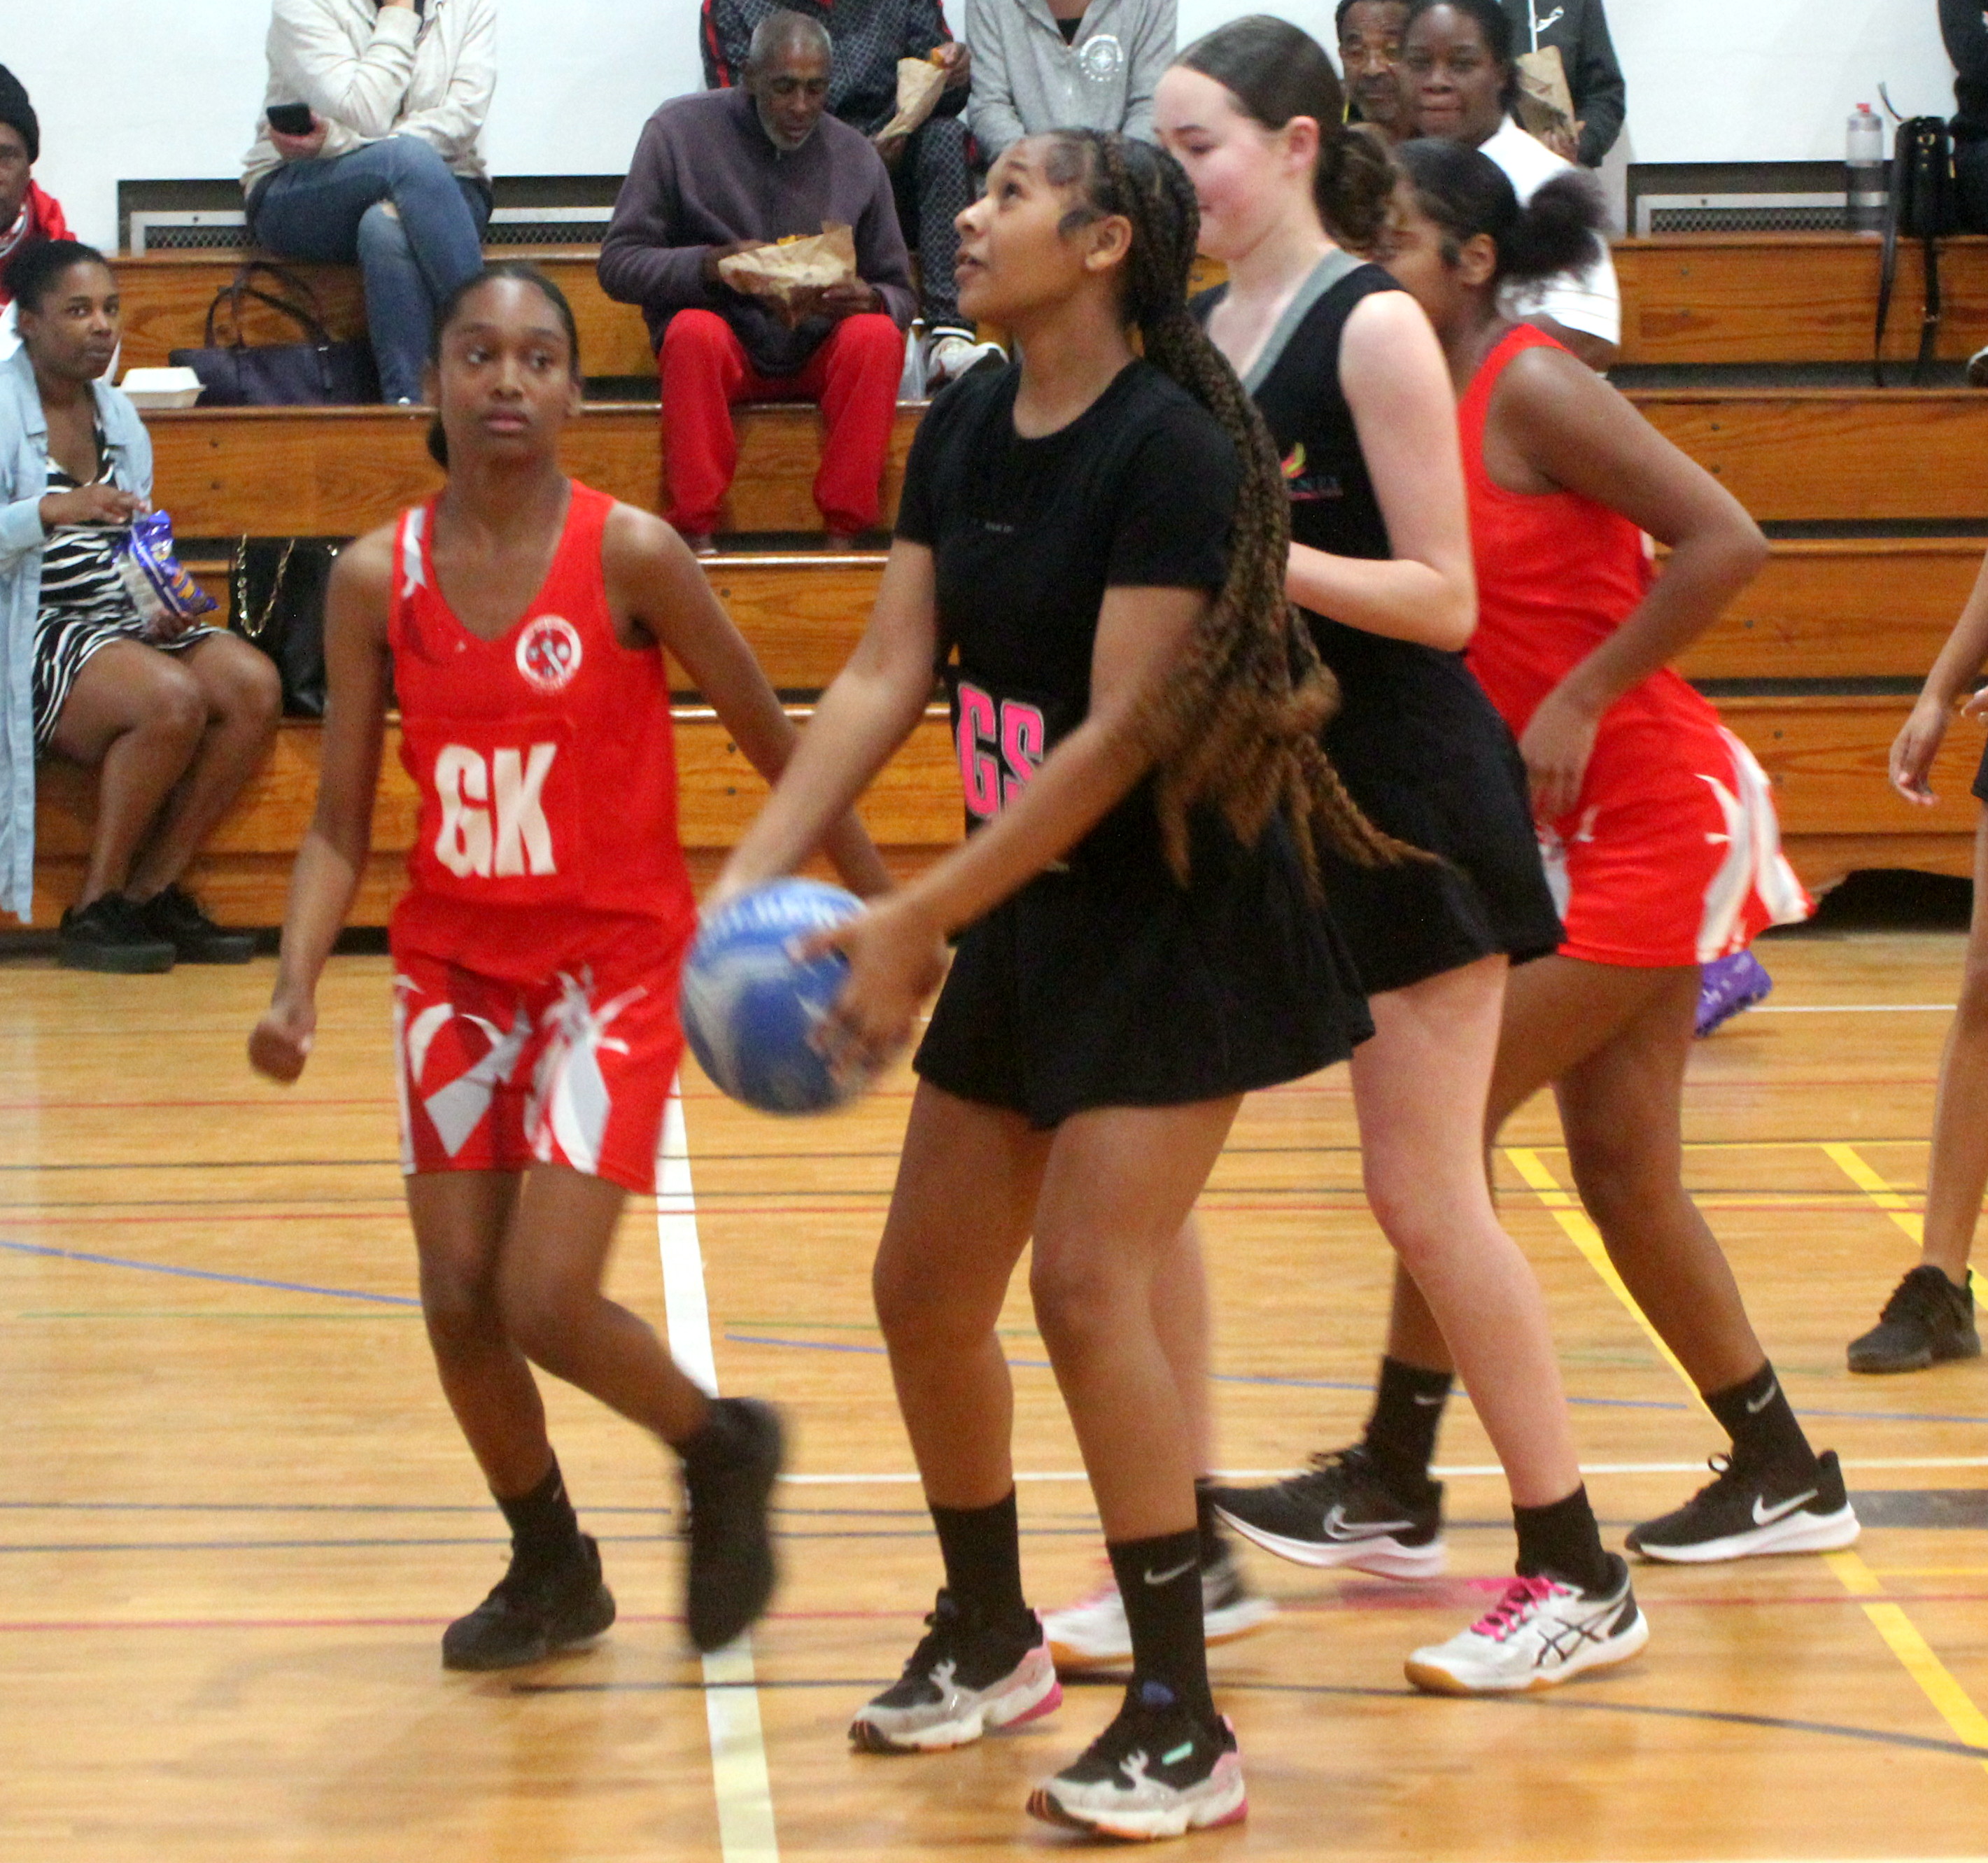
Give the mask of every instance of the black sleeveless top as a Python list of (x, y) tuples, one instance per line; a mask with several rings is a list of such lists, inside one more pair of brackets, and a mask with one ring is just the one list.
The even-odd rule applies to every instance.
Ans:
[[(1459, 654), (1371, 633), (1305, 610), (1321, 656), (1341, 684), (1341, 708), (1324, 730), (1324, 745), (1354, 798), (1378, 827), (1442, 859), (1372, 871), (1331, 858), (1326, 874), (1327, 902), (1347, 939), (1369, 994), (1400, 988), (1498, 952), (1520, 961), (1554, 950), (1562, 935), (1533, 830), (1524, 770), (1509, 732)], [(1401, 289), (1383, 269), (1337, 252), (1327, 255), (1299, 290), (1244, 379), (1276, 441), (1290, 493), (1293, 541), (1337, 556), (1379, 560), (1393, 552), (1338, 371), (1341, 338), (1347, 319), (1368, 296)], [(1205, 323), (1226, 294), (1226, 286), (1197, 298), (1193, 309)]]

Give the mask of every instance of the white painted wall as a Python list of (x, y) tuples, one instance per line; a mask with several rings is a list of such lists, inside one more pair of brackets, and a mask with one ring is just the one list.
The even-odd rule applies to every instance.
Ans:
[[(1934, 0), (1611, 0), (1611, 22), (1630, 86), (1629, 141), (1636, 160), (1835, 159), (1842, 154), (1844, 118), (1884, 79), (1905, 112), (1951, 111), (1951, 73), (1939, 39)], [(0, 57), (29, 87), (43, 127), (43, 152), (36, 178), (61, 200), (80, 235), (102, 243), (113, 239), (118, 180), (233, 174), (262, 99), (266, 0), (3, 0)], [(617, 173), (624, 164), (641, 121), (658, 101), (700, 84), (693, 0), (502, 0), (501, 77), (489, 130), (489, 152), (496, 174)], [(1245, 9), (1249, 0), (1181, 0), (1182, 32), (1190, 37)], [(1330, 33), (1330, 0), (1270, 0), (1270, 8), (1320, 33)]]

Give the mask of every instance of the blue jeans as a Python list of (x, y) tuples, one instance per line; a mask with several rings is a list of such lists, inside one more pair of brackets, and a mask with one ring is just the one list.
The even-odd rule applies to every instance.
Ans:
[(357, 263), (362, 269), (369, 331), (384, 401), (420, 401), (436, 308), (454, 288), (482, 267), (482, 238), (491, 212), (489, 193), (480, 184), (455, 177), (431, 145), (414, 137), (397, 135), (336, 157), (285, 163), (257, 191), (249, 205), (250, 232), (258, 244), (278, 256), (327, 263)]

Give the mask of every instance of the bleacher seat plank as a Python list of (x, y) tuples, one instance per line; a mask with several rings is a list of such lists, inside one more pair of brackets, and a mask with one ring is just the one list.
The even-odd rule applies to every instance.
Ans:
[(1692, 389), (1638, 390), (1628, 397), (1661, 431), (1720, 479), (1758, 520), (1972, 521), (1988, 518), (1988, 475), (1980, 468), (1988, 452), (1988, 394), (1973, 390)]
[(1980, 539), (1777, 540), (1767, 567), (1715, 626), (1681, 658), (1679, 669), (1691, 679), (1921, 678), (1929, 670), (1980, 570), (1985, 545)]
[[(441, 476), (426, 453), (427, 410), (371, 407), (201, 409), (154, 411), (146, 417), (155, 450), (155, 495), (183, 536), (250, 535), (353, 536), (384, 522), (438, 489)], [(810, 492), (820, 457), (820, 414), (806, 404), (771, 404), (739, 409), (739, 465), (721, 528), (735, 532), (818, 532), (822, 523)], [(570, 426), (563, 461), (576, 476), (622, 500), (653, 511), (661, 505), (660, 426), (654, 404), (590, 403)], [(884, 482), (884, 522), (894, 518), (904, 465), (920, 411), (908, 404), (898, 410)]]
[[(1668, 235), (1619, 242), (1612, 249), (1623, 297), (1623, 362), (1631, 363), (1862, 363), (1870, 359), (1879, 276), (1880, 244), (1871, 237), (1825, 234)], [(1988, 238), (1958, 238), (1942, 242), (1940, 272), (1945, 314), (1936, 349), (1942, 357), (1964, 358), (1988, 342)], [(1902, 245), (1885, 353), (1902, 361), (1917, 353), (1923, 272), (1917, 248)]]
[(1726, 698), (1719, 704), (1724, 724), (1748, 745), (1771, 779), (1785, 846), (1797, 870), (1812, 888), (1827, 886), (1858, 867), (1895, 867), (1943, 873), (1968, 873), (1978, 809), (1969, 790), (1983, 747), (1979, 729), (1957, 725), (1941, 749), (1931, 779), (1939, 801), (1931, 808), (1908, 804), (1891, 789), (1887, 774), (1889, 747), (1910, 708), (1909, 698), (1845, 696)]
[[(124, 308), (123, 367), (164, 367), (171, 350), (199, 344), (208, 306), (234, 275), (244, 255), (235, 252), (163, 252), (118, 257), (115, 265)], [(520, 259), (537, 265), (557, 283), (573, 307), (580, 336), (583, 371), (590, 377), (654, 377), (655, 360), (639, 309), (609, 299), (597, 281), (595, 246), (492, 248), (486, 255), (492, 261)], [(277, 261), (311, 285), (332, 334), (342, 338), (365, 334), (364, 305), (357, 268)], [(253, 343), (296, 340), (294, 326), (261, 306), (251, 304), (245, 309), (245, 333)]]
[[(286, 720), (268, 760), (208, 840), (188, 879), (224, 923), (279, 924), (290, 867), (309, 822), (316, 793), (322, 727), (309, 720)], [(900, 867), (952, 844), (961, 837), (962, 817), (949, 727), (943, 710), (932, 709), (881, 773), (862, 803), (862, 815), (874, 837)], [(708, 708), (685, 706), (674, 713), (681, 840), (706, 877), (757, 813), (766, 788)], [(39, 783), (34, 923), (52, 926), (79, 888), (95, 813), (96, 779), (71, 766), (46, 765)], [(414, 787), (400, 762), (398, 729), (389, 726), (376, 808), (372, 859), (351, 923), (380, 925), (404, 882), (404, 856), (414, 838), (417, 817)]]
[(784, 691), (819, 690), (830, 683), (864, 631), (881, 580), (884, 557), (877, 554), (813, 557), (803, 555), (723, 556), (708, 560), (706, 570), (712, 585), (776, 687)]

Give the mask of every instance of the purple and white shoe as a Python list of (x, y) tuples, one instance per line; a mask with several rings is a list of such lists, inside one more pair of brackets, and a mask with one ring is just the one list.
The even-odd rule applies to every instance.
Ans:
[(1699, 1038), (1706, 1037), (1740, 1013), (1765, 999), (1773, 988), (1771, 978), (1750, 950), (1743, 950), (1706, 963), (1702, 967), (1701, 986), (1696, 1016), (1695, 1033)]

